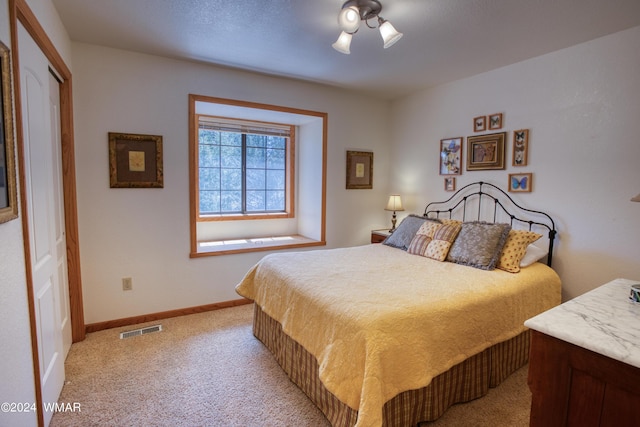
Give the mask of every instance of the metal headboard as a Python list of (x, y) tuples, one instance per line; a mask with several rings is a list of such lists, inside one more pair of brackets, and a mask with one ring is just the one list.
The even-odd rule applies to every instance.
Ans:
[(503, 190), (492, 184), (480, 181), (464, 186), (454, 193), (448, 200), (439, 202), (432, 202), (427, 205), (423, 215), (429, 218), (440, 218), (444, 217), (464, 221), (508, 222), (513, 227), (517, 225), (523, 225), (534, 231), (545, 229), (548, 231), (548, 250), (547, 265), (551, 267), (554, 242), (557, 232), (554, 221), (547, 213), (522, 207), (517, 203)]

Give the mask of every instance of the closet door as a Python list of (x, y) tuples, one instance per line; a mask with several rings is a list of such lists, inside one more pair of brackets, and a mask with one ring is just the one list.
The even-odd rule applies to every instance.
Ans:
[[(65, 224), (61, 201), (62, 197), (59, 174), (59, 141), (52, 129), (59, 129), (58, 125), (52, 123), (52, 118), (59, 115), (52, 110), (51, 91), (59, 90), (54, 79), (56, 88), (51, 88), (52, 82), (47, 59), (23, 26), (19, 25), (18, 34), (24, 155), (25, 188), (27, 208), (25, 214), (28, 219), (30, 262), (32, 280), (42, 397), (44, 403), (57, 402), (65, 379), (64, 366), (65, 351), (63, 335), (65, 310), (64, 291), (61, 287), (69, 288), (66, 279), (66, 252), (64, 243), (59, 244), (60, 240), (64, 241), (64, 228), (60, 228), (60, 224)], [(52, 411), (43, 411), (46, 426), (52, 417)]]
[(72, 343), (72, 335), (68, 278), (65, 223), (64, 196), (62, 164), (62, 155), (60, 107), (60, 80), (54, 72), (50, 69), (49, 78), (49, 110), (51, 119), (52, 159), (54, 209), (55, 213), (54, 222), (54, 232), (57, 260), (57, 270), (59, 281), (58, 290), (59, 328), (62, 334), (64, 359), (66, 359)]

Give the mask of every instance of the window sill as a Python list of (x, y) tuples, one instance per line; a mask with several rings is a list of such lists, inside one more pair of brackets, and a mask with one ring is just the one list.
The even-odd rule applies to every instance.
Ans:
[(190, 254), (190, 258), (209, 256), (226, 255), (231, 254), (272, 250), (318, 246), (324, 246), (327, 242), (312, 239), (299, 235), (293, 235), (289, 236), (279, 236), (259, 238), (238, 239), (219, 241), (198, 242), (196, 251)]
[(197, 220), (198, 222), (219, 221), (250, 220), (269, 219), (295, 218), (293, 214), (288, 212), (279, 212), (275, 213), (267, 213), (245, 214), (219, 214), (203, 215), (199, 216)]

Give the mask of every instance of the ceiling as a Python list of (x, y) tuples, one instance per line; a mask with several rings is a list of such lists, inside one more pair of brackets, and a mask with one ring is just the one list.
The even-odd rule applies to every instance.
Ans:
[(381, 16), (390, 21), (405, 36), (393, 46), (384, 50), (378, 30), (362, 26), (353, 38), (350, 55), (341, 54), (330, 47), (340, 34), (337, 19), (343, 0), (52, 0), (72, 40), (144, 53), (199, 61), (275, 75), (322, 83), (363, 92), (385, 99), (400, 97), (418, 89), (426, 88), (504, 66), (629, 28), (640, 25), (640, 0), (382, 0)]

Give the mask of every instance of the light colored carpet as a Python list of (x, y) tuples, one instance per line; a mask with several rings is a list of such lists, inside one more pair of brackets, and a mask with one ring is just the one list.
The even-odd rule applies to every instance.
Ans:
[[(286, 376), (267, 349), (251, 334), (252, 306), (246, 305), (123, 328), (117, 328), (88, 334), (86, 340), (73, 345), (66, 362), (67, 382), (63, 388), (59, 403), (80, 403), (81, 412), (61, 412), (54, 415), (51, 426), (256, 426), (303, 426), (316, 427), (329, 426), (328, 420)], [(527, 426), (531, 397), (526, 382), (525, 366), (482, 399), (452, 407), (440, 420), (422, 425), (439, 427), (460, 426)], [(161, 323), (163, 331), (121, 340), (119, 332)]]

